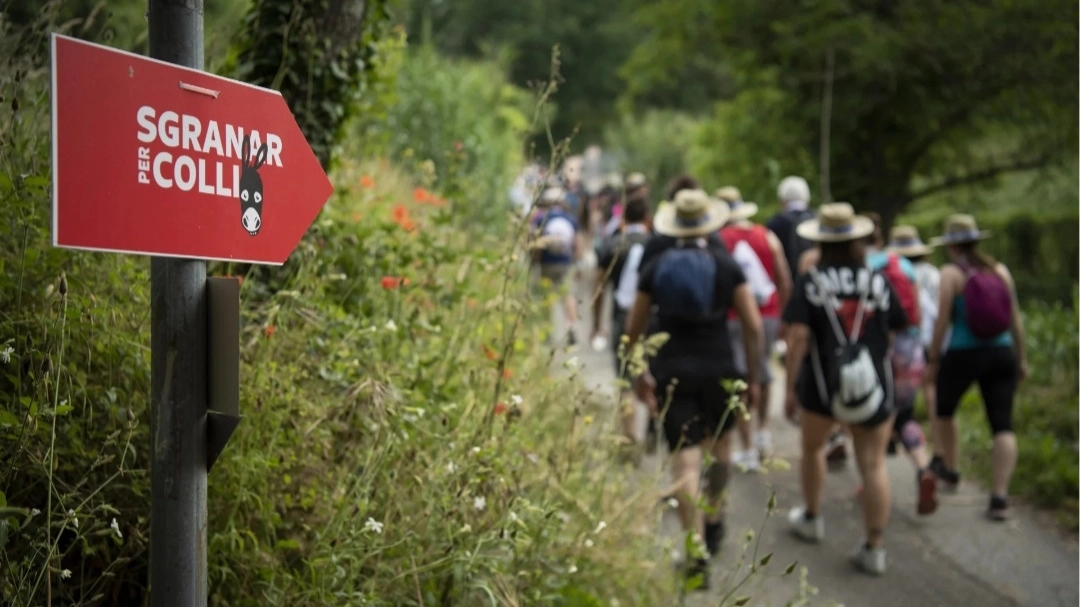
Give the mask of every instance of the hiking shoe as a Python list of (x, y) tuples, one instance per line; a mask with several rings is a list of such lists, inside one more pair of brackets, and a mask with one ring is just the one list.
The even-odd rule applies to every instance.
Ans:
[(568, 331), (567, 340), (567, 345), (571, 347), (577, 345), (577, 338), (575, 333), (572, 329)]
[(710, 522), (706, 521), (705, 526), (705, 542), (706, 548), (710, 556), (716, 556), (720, 551), (723, 540), (725, 536), (725, 525), (723, 520), (715, 522)]
[(936, 475), (930, 469), (925, 469), (918, 472), (917, 476), (918, 492), (917, 513), (920, 515), (929, 515), (936, 511), (938, 504), (936, 497), (937, 481)]
[(987, 515), (990, 520), (997, 522), (1002, 522), (1008, 520), (1009, 516), (1008, 498), (991, 495)]
[(743, 460), (741, 465), (744, 472), (752, 473), (758, 471), (761, 464), (760, 455), (756, 449), (748, 449), (743, 454)]
[(855, 552), (852, 556), (852, 563), (860, 570), (871, 575), (879, 576), (884, 574), (886, 569), (886, 550), (882, 547), (871, 548), (863, 543)]
[(818, 543), (824, 539), (825, 532), (823, 519), (819, 516), (812, 518), (808, 518), (805, 508), (799, 507), (792, 509), (789, 513), (788, 519), (791, 530), (795, 536), (809, 543)]
[(940, 457), (935, 455), (928, 468), (938, 479), (943, 489), (954, 493), (958, 487), (960, 476), (958, 472), (954, 470), (948, 470), (944, 462)]

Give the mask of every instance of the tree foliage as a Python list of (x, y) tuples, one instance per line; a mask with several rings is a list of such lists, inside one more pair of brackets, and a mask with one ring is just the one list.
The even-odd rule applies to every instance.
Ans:
[[(636, 56), (653, 58), (652, 70), (635, 72), (638, 89), (667, 84), (661, 75), (683, 63), (710, 61), (727, 64), (735, 75), (740, 96), (767, 90), (785, 97), (774, 104), (767, 129), (788, 133), (788, 141), (762, 141), (744, 151), (760, 158), (775, 152), (777, 144), (792, 145), (820, 166), (827, 159), (833, 196), (878, 210), (889, 221), (914, 199), (952, 188), (984, 182), (1009, 172), (1043, 168), (1073, 157), (1077, 143), (1077, 4), (1066, 0), (929, 1), (916, 3), (858, 0), (804, 0), (793, 6), (789, 0), (728, 0), (712, 3), (672, 0), (660, 11), (649, 3), (639, 10), (653, 19), (648, 46), (637, 51)], [(832, 117), (826, 120), (832, 144), (822, 151), (823, 93), (830, 78), (826, 65), (830, 53), (834, 57)]]

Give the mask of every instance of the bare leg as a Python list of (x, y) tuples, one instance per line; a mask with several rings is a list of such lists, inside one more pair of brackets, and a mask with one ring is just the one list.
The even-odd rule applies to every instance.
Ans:
[(884, 532), (889, 519), (891, 504), (891, 494), (886, 463), (886, 448), (892, 429), (892, 419), (873, 428), (855, 427), (851, 428), (857, 462), (863, 482), (864, 488), (862, 496), (867, 544), (872, 547), (880, 547), (884, 542)]
[(824, 447), (834, 426), (832, 419), (805, 410), (801, 412), (802, 450), (801, 473), (802, 486), (807, 514), (819, 515), (826, 474), (826, 467)]
[(940, 453), (948, 470), (956, 470), (958, 466), (958, 461), (959, 457), (958, 453), (957, 426), (955, 418), (935, 418), (935, 436), (940, 445), (935, 444), (935, 450)]
[(673, 475), (676, 489), (674, 495), (677, 501), (680, 520), (684, 531), (693, 531), (699, 539), (704, 537), (704, 522), (700, 512), (696, 507), (697, 500), (700, 494), (700, 476), (703, 457), (701, 446), (680, 449), (673, 457)]
[(721, 520), (723, 511), (723, 500), (732, 460), (731, 450), (733, 440), (731, 431), (722, 433), (712, 446), (711, 452), (715, 461), (707, 472), (709, 482), (707, 498), (710, 512), (707, 516), (708, 522), (716, 522)]
[(1017, 443), (1015, 434), (1010, 431), (996, 433), (993, 440), (992, 461), (992, 485), (993, 495), (1006, 498), (1011, 479), (1017, 460)]

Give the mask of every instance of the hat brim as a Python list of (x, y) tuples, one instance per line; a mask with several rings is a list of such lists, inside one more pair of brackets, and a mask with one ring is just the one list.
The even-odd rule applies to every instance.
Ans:
[(801, 237), (814, 242), (843, 242), (857, 240), (868, 236), (873, 233), (875, 228), (872, 220), (863, 216), (857, 215), (853, 218), (851, 229), (841, 233), (827, 232), (822, 232), (819, 218), (810, 219), (799, 224), (796, 229), (797, 234)]
[(727, 204), (721, 201), (712, 199), (709, 204), (707, 211), (707, 219), (699, 225), (691, 226), (682, 226), (678, 224), (674, 204), (666, 201), (661, 203), (653, 218), (653, 230), (662, 235), (679, 238), (689, 238), (706, 236), (719, 230), (729, 220), (730, 212)]
[(759, 209), (758, 204), (751, 202), (744, 202), (740, 205), (730, 209), (729, 221), (735, 221), (748, 219), (754, 216), (758, 213)]
[(959, 239), (948, 239), (946, 235), (931, 238), (928, 243), (932, 246), (941, 246), (956, 245), (984, 240), (990, 238), (991, 234), (989, 231), (980, 231), (977, 236), (966, 237)]
[(928, 255), (933, 252), (934, 247), (928, 244), (921, 245), (913, 245), (894, 247), (896, 246), (888, 246), (887, 250), (903, 257), (919, 257)]

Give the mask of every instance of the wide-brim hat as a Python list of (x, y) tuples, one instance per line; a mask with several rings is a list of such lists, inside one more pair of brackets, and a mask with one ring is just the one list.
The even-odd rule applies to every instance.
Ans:
[(662, 202), (654, 215), (653, 224), (654, 230), (660, 234), (678, 238), (690, 238), (706, 236), (715, 232), (727, 222), (730, 215), (727, 203), (711, 197), (701, 189), (678, 191), (673, 202)]
[(536, 203), (537, 207), (549, 207), (564, 202), (566, 198), (566, 191), (560, 187), (549, 187), (544, 189)]
[(625, 183), (626, 189), (635, 189), (647, 185), (647, 179), (645, 175), (639, 172), (630, 173), (626, 178)]
[(716, 197), (728, 204), (730, 211), (729, 221), (735, 221), (747, 219), (756, 215), (759, 209), (756, 203), (744, 201), (738, 188), (731, 186), (726, 186), (716, 190)]
[(918, 230), (913, 226), (899, 225), (893, 227), (890, 231), (889, 240), (887, 247), (888, 250), (904, 257), (921, 257), (927, 255), (932, 252), (933, 246), (925, 243), (921, 240)]
[(966, 214), (955, 214), (948, 217), (944, 223), (944, 235), (930, 239), (930, 244), (935, 246), (960, 244), (979, 241), (990, 237), (990, 231), (979, 231), (975, 218)]
[(869, 218), (861, 215), (856, 215), (852, 206), (845, 202), (823, 204), (817, 216), (801, 223), (796, 228), (797, 234), (801, 237), (814, 242), (842, 242), (855, 240), (869, 236), (875, 231), (874, 221)]

